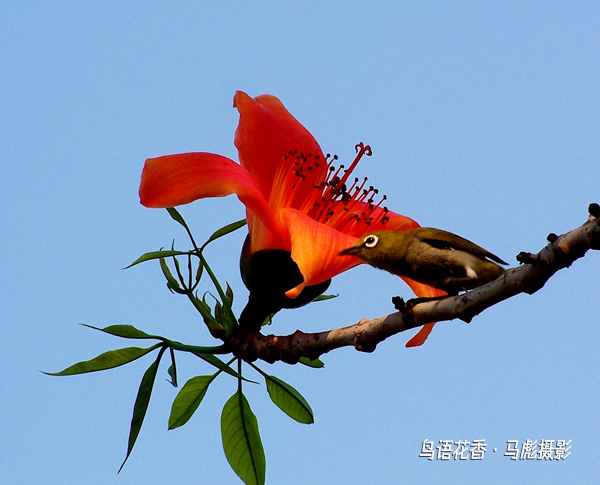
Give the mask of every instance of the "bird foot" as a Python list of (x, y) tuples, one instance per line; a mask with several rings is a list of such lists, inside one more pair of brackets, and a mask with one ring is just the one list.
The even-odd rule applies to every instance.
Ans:
[(539, 260), (539, 255), (526, 252), (520, 252), (516, 257), (517, 261), (521, 264), (530, 264), (535, 265)]
[(401, 297), (397, 296), (393, 296), (395, 297), (392, 297), (392, 304), (394, 305), (395, 309), (401, 312), (403, 312), (406, 308), (406, 304), (405, 300)]
[(397, 311), (404, 312), (410, 310), (418, 304), (431, 301), (437, 301), (445, 298), (449, 295), (440, 295), (442, 296), (413, 298), (406, 301), (402, 298), (398, 296), (392, 297), (392, 302)]

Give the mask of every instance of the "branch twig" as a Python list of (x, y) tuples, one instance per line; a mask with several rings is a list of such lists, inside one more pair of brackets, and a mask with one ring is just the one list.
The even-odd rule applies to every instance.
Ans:
[(532, 294), (542, 288), (549, 279), (559, 270), (568, 267), (576, 260), (584, 256), (589, 249), (600, 250), (600, 229), (599, 225), (600, 209), (599, 204), (589, 204), (589, 219), (581, 226), (559, 237), (551, 233), (548, 237), (549, 244), (536, 254), (522, 252), (516, 258), (523, 265), (510, 269), (495, 281), (458, 296), (448, 297), (439, 300), (419, 303), (402, 311), (370, 320), (364, 319), (353, 325), (317, 333), (304, 333), (299, 330), (288, 336), (263, 335), (259, 333), (234, 333), (227, 342), (234, 354), (249, 362), (259, 359), (272, 363), (279, 360), (291, 364), (296, 364), (301, 356), (314, 359), (334, 349), (347, 346), (353, 346), (360, 351), (373, 352), (378, 343), (395, 334), (432, 322), (448, 321), (457, 318), (467, 322), (487, 308), (520, 293)]

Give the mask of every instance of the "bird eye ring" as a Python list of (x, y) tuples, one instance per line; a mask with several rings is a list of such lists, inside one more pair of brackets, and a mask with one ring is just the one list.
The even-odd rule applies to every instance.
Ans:
[(365, 247), (370, 248), (372, 248), (376, 246), (378, 242), (378, 237), (375, 235), (369, 235), (365, 237), (364, 242)]

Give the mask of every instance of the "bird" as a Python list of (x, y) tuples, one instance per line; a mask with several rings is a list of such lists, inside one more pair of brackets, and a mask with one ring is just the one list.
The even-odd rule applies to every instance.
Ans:
[(338, 252), (340, 256), (349, 255), (356, 256), (367, 264), (399, 276), (406, 277), (453, 295), (487, 284), (506, 272), (500, 265), (508, 265), (502, 259), (465, 238), (444, 230), (430, 227), (421, 227), (406, 231), (375, 231), (363, 237), (353, 246)]

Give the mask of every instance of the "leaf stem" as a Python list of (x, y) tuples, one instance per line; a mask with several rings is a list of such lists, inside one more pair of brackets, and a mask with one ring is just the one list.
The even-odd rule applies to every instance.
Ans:
[(184, 344), (180, 342), (166, 339), (166, 345), (174, 350), (184, 351), (189, 352), (196, 352), (200, 353), (217, 355), (218, 354), (227, 354), (232, 351), (225, 344), (217, 346), (200, 346), (190, 345)]

